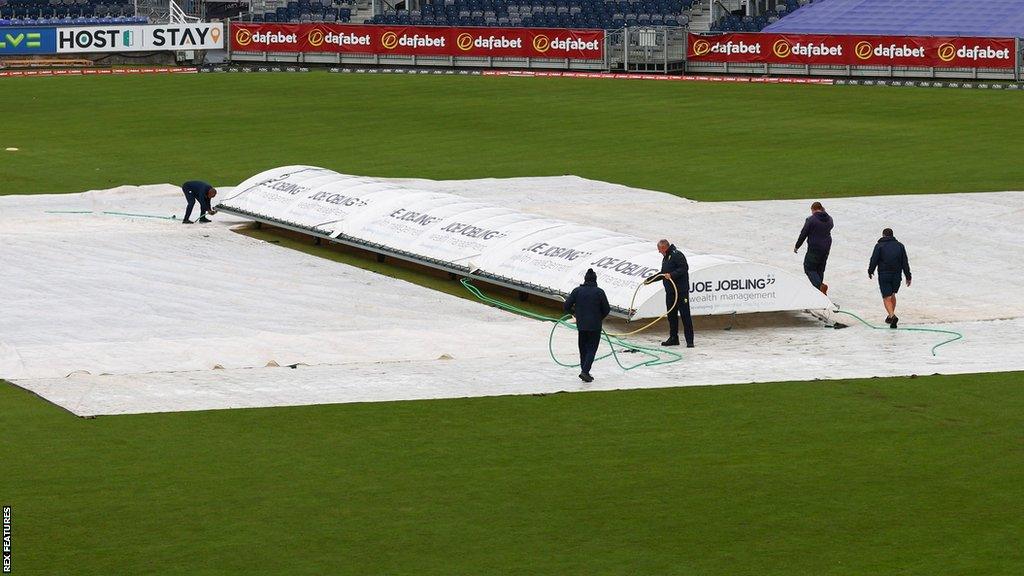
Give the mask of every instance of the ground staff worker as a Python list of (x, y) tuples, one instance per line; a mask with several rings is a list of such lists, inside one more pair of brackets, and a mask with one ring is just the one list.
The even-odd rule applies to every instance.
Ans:
[(593, 377), (589, 374), (600, 343), (603, 320), (610, 312), (610, 306), (604, 291), (597, 286), (597, 275), (592, 269), (588, 269), (584, 278), (584, 283), (573, 290), (563, 305), (564, 311), (575, 316), (578, 333), (578, 342), (581, 372), (578, 377), (585, 382), (593, 382)]
[(187, 201), (187, 207), (182, 222), (184, 224), (191, 224), (190, 218), (194, 205), (198, 202), (200, 205), (200, 217), (197, 221), (201, 223), (207, 223), (211, 221), (206, 218), (206, 214), (215, 214), (216, 210), (211, 207), (211, 199), (216, 196), (217, 192), (213, 186), (203, 181), (189, 181), (182, 184), (182, 189)]
[(834, 226), (833, 220), (827, 213), (820, 202), (814, 202), (811, 206), (811, 215), (807, 217), (794, 248), (795, 254), (806, 239), (807, 249), (804, 260), (804, 271), (812, 285), (827, 296), (828, 286), (824, 281), (824, 274), (832, 242), (831, 232)]
[(882, 236), (875, 245), (868, 267), (868, 275), (871, 279), (877, 267), (878, 273), (878, 282), (885, 309), (887, 313), (886, 322), (891, 328), (896, 329), (899, 319), (895, 314), (896, 302), (896, 294), (900, 288), (901, 276), (905, 276), (907, 288), (911, 285), (912, 280), (907, 253), (903, 244), (896, 240), (892, 228), (885, 228), (882, 232)]
[[(662, 342), (662, 346), (672, 346), (679, 345), (678, 328), (680, 316), (683, 322), (685, 342), (688, 348), (694, 348), (694, 338), (693, 327), (688, 296), (689, 285), (688, 270), (688, 264), (684, 255), (666, 239), (662, 239), (657, 243), (658, 251), (663, 255), (661, 273), (647, 278), (644, 283), (650, 283), (662, 279), (666, 297), (667, 317), (669, 322), (670, 332), (668, 340)], [(676, 289), (678, 289), (678, 300), (676, 296)]]

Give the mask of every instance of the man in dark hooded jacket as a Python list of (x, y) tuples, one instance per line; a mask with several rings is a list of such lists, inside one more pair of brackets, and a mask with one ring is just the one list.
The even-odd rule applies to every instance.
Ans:
[(797, 253), (803, 242), (807, 239), (807, 249), (804, 260), (804, 271), (811, 283), (823, 293), (827, 294), (828, 286), (824, 281), (824, 274), (832, 242), (831, 231), (834, 226), (832, 218), (825, 211), (820, 202), (814, 202), (811, 207), (811, 215), (806, 219), (795, 246), (793, 253)]
[(585, 382), (592, 382), (593, 378), (590, 373), (600, 342), (603, 320), (610, 312), (610, 306), (604, 291), (597, 286), (597, 275), (592, 269), (588, 269), (585, 275), (584, 283), (572, 291), (563, 306), (565, 313), (575, 315), (578, 334), (578, 342), (581, 372), (578, 377)]
[(912, 280), (907, 253), (903, 244), (896, 240), (892, 228), (885, 228), (873, 251), (869, 264), (868, 275), (871, 279), (877, 267), (879, 277), (878, 281), (885, 308), (887, 312), (886, 323), (896, 330), (899, 319), (895, 314), (896, 302), (896, 294), (900, 288), (901, 275), (905, 276), (907, 288), (911, 285)]
[[(667, 240), (663, 239), (658, 242), (658, 251), (663, 255), (661, 272), (646, 279), (644, 283), (649, 284), (661, 278), (666, 296), (667, 318), (669, 322), (670, 332), (669, 339), (662, 342), (662, 346), (679, 346), (678, 327), (680, 318), (682, 319), (686, 344), (688, 348), (694, 348), (694, 335), (688, 295), (689, 286), (688, 263), (683, 253)], [(675, 291), (678, 290), (678, 298)]]

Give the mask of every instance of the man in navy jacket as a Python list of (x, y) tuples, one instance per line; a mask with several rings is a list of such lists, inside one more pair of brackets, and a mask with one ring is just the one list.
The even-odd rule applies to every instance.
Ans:
[(674, 346), (679, 345), (678, 329), (679, 320), (682, 319), (686, 344), (688, 348), (694, 348), (694, 335), (688, 295), (689, 286), (688, 263), (683, 253), (667, 240), (663, 239), (658, 242), (657, 248), (662, 257), (661, 273), (653, 275), (645, 280), (645, 284), (650, 284), (661, 278), (666, 296), (667, 318), (669, 322), (670, 332), (669, 339), (662, 342), (662, 346)]
[(588, 269), (585, 275), (584, 283), (572, 291), (563, 306), (565, 313), (575, 315), (578, 334), (578, 342), (581, 372), (578, 377), (585, 382), (592, 382), (593, 378), (590, 373), (600, 342), (603, 320), (610, 312), (610, 306), (604, 291), (597, 286), (597, 275), (592, 269)]
[(911, 285), (912, 279), (907, 253), (903, 244), (896, 240), (892, 228), (885, 228), (873, 251), (869, 264), (868, 275), (871, 279), (877, 267), (879, 277), (878, 281), (885, 308), (887, 312), (886, 323), (896, 330), (899, 319), (895, 314), (896, 302), (896, 294), (900, 288), (901, 276), (905, 276), (907, 288)]
[(200, 217), (197, 222), (204, 223), (211, 222), (206, 218), (206, 214), (215, 214), (216, 210), (211, 207), (211, 199), (217, 195), (216, 189), (208, 183), (203, 181), (189, 181), (182, 184), (182, 189), (187, 201), (187, 207), (182, 222), (184, 224), (191, 224), (190, 218), (194, 205), (198, 202), (200, 205)]
[(794, 253), (798, 252), (803, 242), (807, 239), (807, 249), (804, 260), (804, 271), (811, 283), (823, 293), (827, 294), (828, 286), (824, 281), (824, 274), (832, 242), (831, 231), (834, 226), (832, 218), (825, 211), (820, 202), (814, 202), (811, 207), (811, 215), (806, 219), (795, 246)]

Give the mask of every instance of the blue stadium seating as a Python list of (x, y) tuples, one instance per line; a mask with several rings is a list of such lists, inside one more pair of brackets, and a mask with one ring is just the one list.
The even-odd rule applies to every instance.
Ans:
[(684, 25), (689, 21), (684, 14), (691, 6), (694, 0), (427, 0), (420, 10), (408, 10), (387, 11), (364, 22), (368, 24), (400, 24), (454, 26), (525, 27), (542, 27), (602, 29), (613, 29), (628, 25), (658, 25), (677, 26)]
[[(803, 6), (814, 3), (814, 0), (778, 0), (774, 8), (757, 16), (740, 16), (732, 14), (724, 15), (711, 24), (710, 32), (753, 32), (768, 31), (768, 27), (786, 17), (795, 13)], [(825, 0), (817, 0), (819, 4)]]
[(766, 27), (764, 32), (794, 33), (917, 35), (947, 35), (1005, 37), (1024, 37), (1024, 0), (986, 0), (982, 2), (951, 2), (947, 0), (820, 0), (814, 4), (803, 7), (797, 12)]
[(147, 22), (147, 18), (135, 16), (133, 4), (127, 0), (0, 0), (0, 26), (48, 26), (110, 24), (130, 24)]
[(288, 23), (311, 22), (336, 22), (347, 23), (351, 21), (352, 11), (351, 6), (348, 2), (342, 3), (336, 3), (332, 0), (291, 0), (284, 6), (278, 7), (275, 11), (249, 15), (248, 20), (254, 22), (283, 22)]

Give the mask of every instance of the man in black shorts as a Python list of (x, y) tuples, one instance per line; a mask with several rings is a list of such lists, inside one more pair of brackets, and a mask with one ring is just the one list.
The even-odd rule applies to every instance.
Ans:
[(868, 275), (871, 279), (877, 267), (879, 277), (878, 281), (883, 301), (887, 314), (886, 322), (895, 330), (899, 319), (895, 314), (896, 302), (896, 294), (900, 288), (901, 276), (905, 276), (907, 288), (911, 285), (912, 278), (907, 253), (904, 245), (895, 239), (891, 228), (885, 228), (873, 251), (868, 268)]

